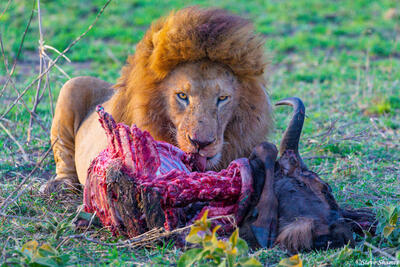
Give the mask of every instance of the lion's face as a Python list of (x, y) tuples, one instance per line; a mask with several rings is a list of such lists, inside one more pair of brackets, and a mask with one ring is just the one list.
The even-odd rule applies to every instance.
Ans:
[(254, 146), (265, 140), (268, 132), (272, 127), (271, 108), (265, 89), (266, 83), (266, 61), (263, 38), (255, 33), (253, 27), (249, 21), (219, 9), (204, 9), (197, 7), (189, 7), (154, 22), (141, 41), (137, 44), (134, 55), (130, 56), (122, 71), (122, 75), (114, 86), (118, 93), (111, 100), (112, 114), (117, 121), (130, 125), (135, 124), (143, 130), (147, 131), (157, 140), (168, 142), (178, 146), (187, 152), (198, 153), (205, 156), (194, 155), (203, 166), (205, 158), (209, 158), (206, 168), (217, 170), (227, 167), (232, 160), (248, 156)]
[(234, 75), (226, 66), (206, 60), (198, 62), (188, 63), (182, 64), (172, 71), (164, 81), (160, 85), (165, 93), (168, 114), (174, 126), (177, 145), (186, 152), (193, 153), (198, 153), (202, 156), (207, 158), (207, 169), (211, 169), (219, 163), (224, 142), (224, 132), (227, 125), (231, 118), (233, 112), (237, 106), (239, 98), (238, 91), (238, 83)]

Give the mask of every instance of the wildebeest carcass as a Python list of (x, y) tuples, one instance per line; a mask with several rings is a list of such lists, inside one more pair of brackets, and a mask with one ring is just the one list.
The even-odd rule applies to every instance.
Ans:
[[(353, 231), (360, 233), (364, 230), (374, 231), (374, 216), (372, 212), (366, 209), (354, 210), (341, 209), (336, 202), (329, 185), (325, 182), (315, 173), (309, 170), (301, 158), (298, 150), (299, 142), (305, 115), (305, 106), (299, 98), (286, 98), (275, 105), (291, 105), (295, 111), (281, 142), (279, 159), (277, 159), (278, 152), (275, 146), (269, 143), (264, 143), (255, 148), (250, 158), (254, 179), (260, 183), (255, 188), (263, 188), (256, 195), (255, 206), (249, 213), (241, 228), (241, 233), (253, 246), (269, 247), (276, 243), (281, 245), (293, 253), (302, 250), (329, 248), (336, 248), (347, 244), (354, 245)], [(265, 180), (258, 178), (264, 176)]]
[[(269, 247), (278, 243), (293, 252), (304, 249), (331, 247), (338, 247), (348, 243), (353, 244), (352, 230), (358, 225), (372, 226), (373, 214), (366, 212), (348, 212), (339, 208), (331, 192), (330, 187), (315, 174), (307, 169), (298, 152), (298, 145), (304, 119), (305, 107), (299, 98), (289, 98), (276, 103), (280, 105), (293, 105), (294, 115), (282, 139), (279, 159), (277, 159), (278, 151), (273, 144), (263, 143), (255, 148), (249, 159), (239, 159), (232, 162), (227, 169), (217, 172), (199, 172), (204, 166), (198, 162), (195, 155), (187, 154), (170, 144), (156, 141), (147, 133), (134, 126), (130, 127), (115, 122), (102, 108), (98, 108), (101, 123), (108, 137), (108, 148), (93, 161), (89, 169), (84, 194), (84, 204), (87, 212), (95, 212), (105, 226), (109, 227), (114, 233), (133, 237), (155, 227), (163, 226), (168, 230), (189, 224), (201, 216), (205, 209), (209, 209), (209, 215), (214, 216), (233, 214), (238, 222), (241, 234), (252, 247)], [(232, 229), (226, 224), (221, 230), (227, 233)], [(354, 223), (350, 223), (345, 219), (351, 217)]]

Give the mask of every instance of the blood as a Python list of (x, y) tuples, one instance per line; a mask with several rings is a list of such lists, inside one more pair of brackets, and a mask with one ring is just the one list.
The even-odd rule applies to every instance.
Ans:
[[(107, 178), (110, 168), (116, 169), (131, 179), (136, 198), (141, 201), (140, 192), (154, 192), (160, 197), (153, 201), (158, 201), (163, 211), (164, 226), (168, 230), (190, 223), (199, 218), (208, 208), (210, 217), (214, 217), (233, 214), (238, 224), (242, 220), (249, 206), (251, 195), (253, 191), (253, 181), (248, 160), (244, 158), (235, 160), (225, 169), (218, 172), (211, 171), (203, 172), (195, 170), (203, 168), (205, 162), (199, 162), (198, 155), (189, 154), (168, 143), (155, 140), (147, 131), (143, 131), (134, 125), (131, 127), (114, 121), (110, 114), (106, 113), (102, 107), (98, 106), (96, 110), (99, 116), (99, 120), (106, 133), (108, 142), (107, 148), (98, 155), (92, 162), (88, 170), (88, 174), (84, 190), (84, 197), (85, 211), (97, 214), (104, 226), (108, 227), (115, 235), (121, 234), (118, 227), (123, 216), (114, 210), (107, 193)], [(144, 213), (136, 207), (132, 207), (136, 216), (130, 219), (134, 222), (129, 226), (136, 229), (129, 229), (130, 235), (137, 235), (148, 229), (147, 219)], [(118, 193), (110, 198), (117, 199)], [(230, 228), (226, 224), (226, 229)]]

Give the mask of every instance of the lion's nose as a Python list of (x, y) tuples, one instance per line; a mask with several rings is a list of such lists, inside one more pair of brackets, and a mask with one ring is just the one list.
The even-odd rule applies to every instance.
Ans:
[(191, 143), (197, 148), (199, 149), (199, 150), (204, 148), (211, 144), (215, 141), (215, 139), (211, 140), (204, 140), (192, 139), (188, 134), (188, 138)]

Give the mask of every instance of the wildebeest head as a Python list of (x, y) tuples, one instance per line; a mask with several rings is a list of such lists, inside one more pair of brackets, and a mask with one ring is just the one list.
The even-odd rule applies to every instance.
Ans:
[[(243, 234), (248, 236), (250, 231), (259, 246), (270, 246), (277, 243), (286, 248), (293, 253), (303, 250), (341, 247), (347, 244), (354, 245), (352, 232), (354, 225), (349, 223), (345, 217), (352, 213), (341, 209), (336, 202), (329, 185), (325, 182), (315, 173), (309, 170), (301, 158), (298, 149), (299, 142), (305, 115), (305, 106), (299, 98), (286, 98), (275, 105), (291, 105), (295, 111), (281, 142), (279, 159), (277, 158), (275, 145), (268, 143), (263, 143), (254, 149), (250, 159), (256, 186), (255, 208), (250, 214), (243, 226)], [(360, 220), (373, 218), (369, 212), (362, 214), (355, 211), (353, 219)]]
[(291, 252), (295, 252), (301, 249), (317, 249), (329, 247), (340, 247), (348, 243), (354, 244), (351, 227), (345, 220), (341, 213), (341, 211), (332, 194), (331, 189), (327, 183), (320, 179), (317, 174), (307, 169), (300, 156), (298, 149), (299, 141), (305, 114), (305, 107), (299, 98), (288, 98), (277, 103), (277, 105), (291, 105), (294, 110), (293, 116), (281, 142), (280, 151), (280, 157), (275, 167), (275, 184), (274, 188), (279, 204), (279, 234), (277, 238), (277, 242), (283, 245)]

